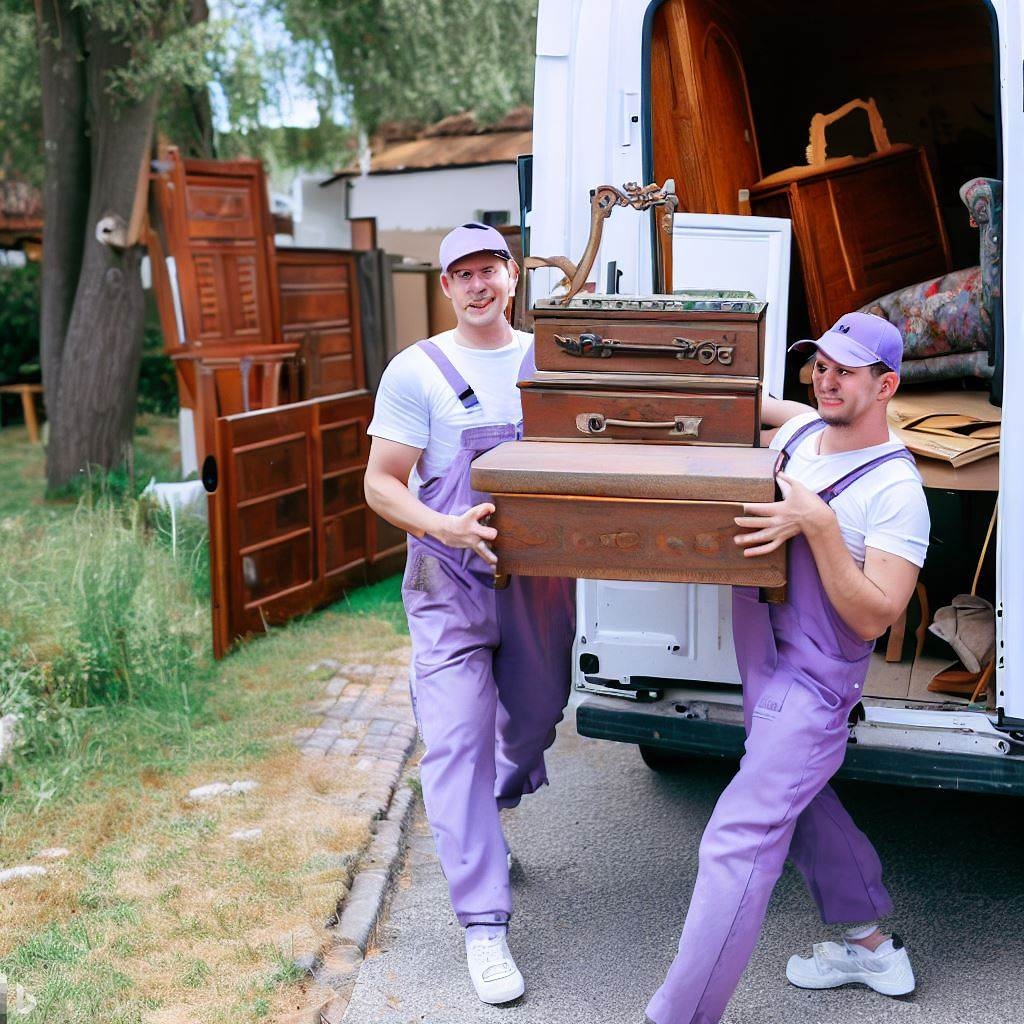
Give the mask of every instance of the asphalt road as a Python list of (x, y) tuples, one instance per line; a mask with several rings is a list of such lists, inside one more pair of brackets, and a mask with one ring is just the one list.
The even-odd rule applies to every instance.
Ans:
[[(643, 1024), (645, 1006), (673, 957), (694, 877), (699, 837), (731, 769), (698, 760), (683, 775), (661, 776), (644, 766), (635, 748), (576, 736), (570, 717), (548, 759), (552, 784), (505, 816), (506, 832), (517, 860), (512, 874), (517, 904), (509, 942), (527, 982), (526, 996), (507, 1007), (488, 1007), (476, 1000), (464, 965), (461, 930), (455, 920), (422, 813), (413, 823), (409, 856), (378, 944), (364, 963), (345, 1018), (346, 1024), (494, 1024)], [(849, 784), (839, 789), (854, 818), (877, 844), (897, 908), (892, 924), (907, 942), (919, 983), (914, 995), (894, 1001), (859, 986), (823, 992), (803, 992), (787, 984), (783, 968), (791, 952), (809, 953), (811, 942), (835, 936), (821, 924), (800, 877), (788, 867), (773, 896), (761, 941), (723, 1020), (729, 1024), (820, 1024), (857, 1022), (943, 1024), (1014, 1024), (1024, 1019), (1024, 800)]]

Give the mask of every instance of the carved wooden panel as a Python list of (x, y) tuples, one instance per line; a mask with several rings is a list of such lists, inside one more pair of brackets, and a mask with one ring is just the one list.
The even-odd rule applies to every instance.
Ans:
[[(167, 155), (166, 168), (153, 178), (153, 191), (162, 244), (153, 250), (154, 258), (174, 257), (184, 345), (191, 348), (268, 345), (280, 341), (280, 331), (275, 328), (276, 274), (272, 259), (273, 227), (269, 213), (263, 165), (253, 159), (225, 162), (182, 160), (173, 148)], [(172, 311), (160, 313), (165, 324), (173, 321), (173, 299), (166, 276), (157, 274), (158, 302)], [(165, 328), (165, 344), (169, 352), (180, 351), (176, 331), (170, 335)]]
[(738, 214), (738, 189), (748, 188), (761, 177), (761, 167), (743, 63), (732, 18), (727, 8), (711, 0), (665, 0), (655, 15), (651, 45), (651, 80), (653, 151), (656, 181), (674, 177), (681, 210), (700, 213)]

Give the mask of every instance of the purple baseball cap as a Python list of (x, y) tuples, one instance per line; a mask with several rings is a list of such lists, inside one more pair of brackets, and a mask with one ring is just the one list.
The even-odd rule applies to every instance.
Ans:
[(903, 351), (903, 340), (899, 330), (887, 320), (877, 315), (860, 312), (852, 312), (843, 316), (817, 340), (802, 340), (790, 346), (790, 351), (807, 351), (816, 349), (838, 364), (849, 367), (867, 366), (880, 361), (893, 371), (899, 374)]
[(512, 258), (504, 237), (493, 227), (475, 222), (470, 222), (455, 228), (446, 235), (440, 244), (439, 259), (442, 273), (446, 273), (451, 264), (467, 256), (482, 252), (491, 253), (505, 260)]

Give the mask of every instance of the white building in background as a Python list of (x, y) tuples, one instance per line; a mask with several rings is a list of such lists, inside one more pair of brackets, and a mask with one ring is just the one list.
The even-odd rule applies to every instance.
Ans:
[(341, 245), (347, 218), (376, 218), (380, 246), (390, 253), (434, 263), (440, 238), (454, 226), (474, 219), (497, 225), (519, 225), (518, 157), (532, 152), (532, 110), (520, 107), (492, 126), (480, 129), (470, 113), (451, 116), (411, 137), (393, 137), (373, 151), (367, 174), (354, 164), (321, 183), (318, 189), (303, 185), (301, 221), (296, 222), (296, 245)]

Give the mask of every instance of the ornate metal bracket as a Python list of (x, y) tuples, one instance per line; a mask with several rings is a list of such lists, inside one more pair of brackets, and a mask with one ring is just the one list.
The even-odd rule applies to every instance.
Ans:
[(584, 252), (577, 265), (564, 256), (540, 257), (527, 257), (524, 262), (527, 269), (549, 266), (562, 270), (568, 281), (568, 292), (557, 300), (566, 306), (583, 287), (591, 271), (601, 243), (604, 222), (615, 207), (631, 207), (641, 212), (656, 206), (665, 207), (661, 220), (662, 230), (670, 236), (672, 231), (673, 216), (678, 207), (678, 199), (675, 193), (673, 179), (668, 179), (661, 188), (656, 184), (641, 185), (635, 182), (626, 183), (621, 190), (611, 185), (600, 185), (591, 192), (591, 232)]
[(583, 332), (577, 336), (554, 334), (553, 339), (557, 347), (569, 355), (586, 358), (609, 358), (616, 354), (662, 356), (674, 354), (676, 359), (693, 359), (705, 366), (717, 362), (725, 365), (733, 364), (735, 344), (721, 344), (708, 340), (697, 341), (683, 337), (672, 338), (673, 353), (667, 346), (638, 342), (631, 342), (610, 338), (605, 338), (593, 332)]

